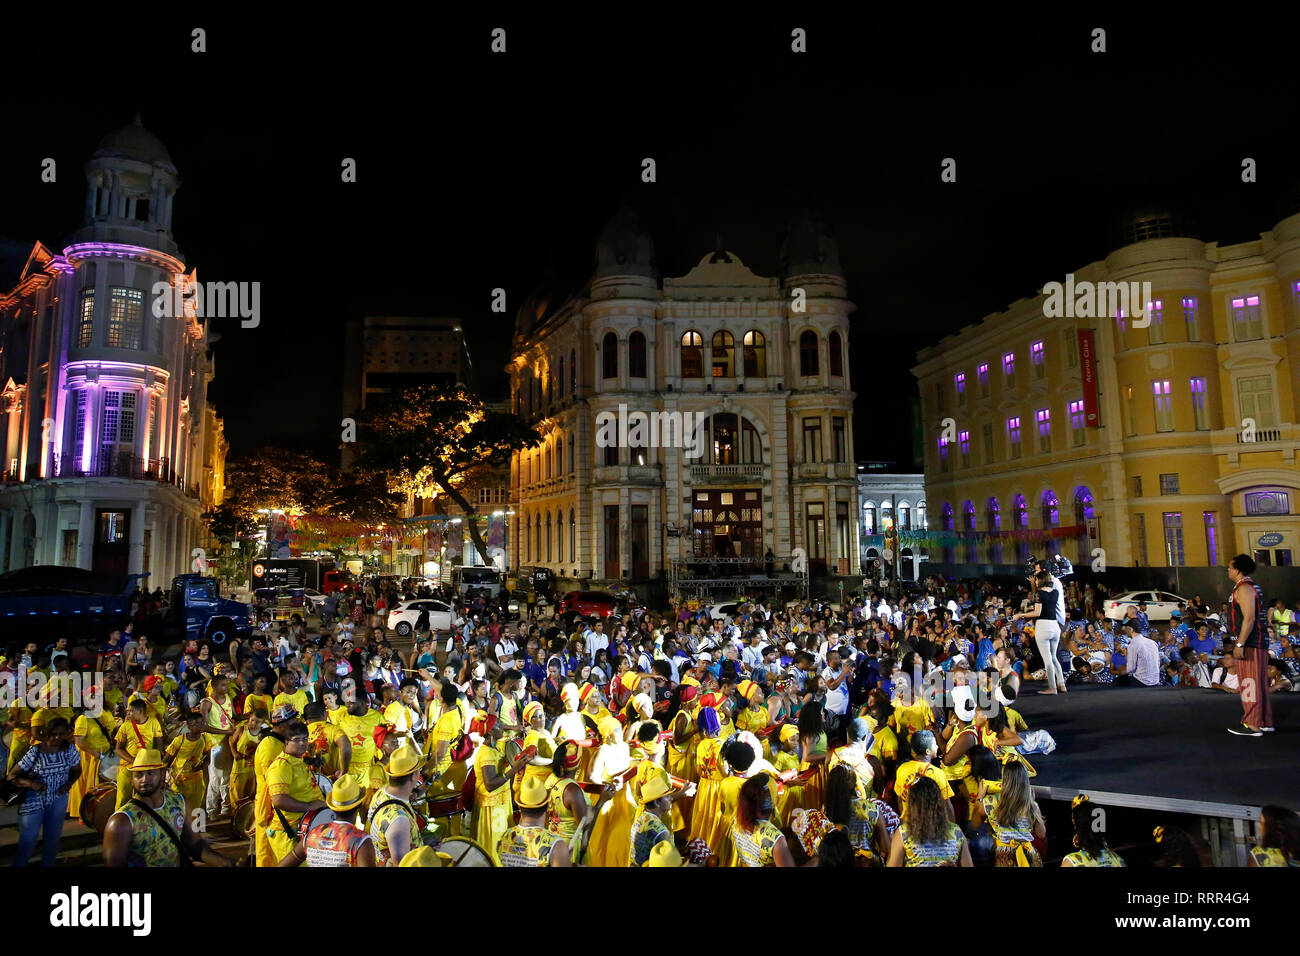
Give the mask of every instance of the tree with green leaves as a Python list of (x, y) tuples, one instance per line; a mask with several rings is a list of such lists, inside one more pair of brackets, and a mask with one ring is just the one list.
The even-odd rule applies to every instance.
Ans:
[(509, 462), (512, 454), (541, 444), (542, 434), (515, 415), (487, 410), (479, 399), (463, 387), (445, 388), (424, 384), (404, 391), (362, 414), (357, 431), (358, 458), (356, 468), (361, 475), (387, 475), (389, 490), (429, 498), (444, 494), (461, 509), (476, 549), (485, 564), (491, 564), (479, 527), (479, 511), (466, 494), (486, 479), (487, 472)]

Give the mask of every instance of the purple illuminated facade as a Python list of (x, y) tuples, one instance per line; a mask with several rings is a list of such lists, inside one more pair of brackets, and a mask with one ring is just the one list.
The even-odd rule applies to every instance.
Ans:
[(184, 295), (198, 281), (194, 270), (187, 270), (171, 233), (173, 199), (180, 182), (167, 150), (137, 121), (104, 137), (86, 167), (85, 221), (60, 255), (37, 242), (14, 287), (0, 296), (0, 377), (3, 381), (4, 486), (0, 493), (0, 571), (36, 565), (76, 566), (108, 574), (149, 573), (149, 587), (168, 586), (172, 575), (190, 570), (192, 549), (206, 544), (201, 512), (220, 500), (224, 447), (220, 422), (205, 402), (212, 371), (207, 330), (188, 307), (179, 316), (153, 306), (159, 283)]

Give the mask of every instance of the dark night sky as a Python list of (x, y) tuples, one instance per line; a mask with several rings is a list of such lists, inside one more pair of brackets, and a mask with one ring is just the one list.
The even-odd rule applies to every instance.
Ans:
[[(798, 204), (817, 207), (835, 230), (856, 311), (851, 361), (858, 393), (858, 456), (910, 461), (912, 437), (895, 396), (916, 394), (909, 369), (917, 350), (1109, 252), (1125, 212), (1153, 202), (1192, 214), (1202, 239), (1244, 241), (1300, 208), (1293, 95), (1278, 73), (1294, 70), (1283, 44), (1295, 31), (1271, 20), (1267, 34), (1217, 22), (1167, 24), (1106, 15), (1110, 53), (1087, 53), (1091, 14), (1013, 26), (921, 10), (912, 22), (825, 17), (711, 25), (692, 10), (678, 23), (656, 6), (656, 23), (603, 22), (589, 27), (482, 18), (309, 26), (258, 20), (257, 28), (214, 17), (150, 26), (86, 19), (76, 35), (9, 46), (4, 106), (12, 139), (0, 153), (0, 284), (10, 285), (33, 239), (57, 247), (80, 222), (84, 192), (81, 167), (102, 135), (142, 112), (145, 125), (165, 142), (180, 173), (173, 235), (205, 281), (262, 281), (262, 324), (256, 330), (218, 319), (217, 376), (211, 390), (236, 454), (264, 442), (329, 450), (338, 437), (343, 322), (367, 314), (459, 316), (486, 392), (501, 391), (514, 310), (549, 266), (578, 286), (590, 270), (597, 233), (619, 201), (629, 200), (654, 226), (661, 275), (681, 275), (713, 247), (715, 232), (756, 273), (774, 275), (781, 232)], [(509, 54), (490, 56), (487, 32), (498, 24), (509, 30)], [(500, 285), (509, 293), (509, 316), (488, 312), (490, 290)], [(188, 30), (206, 25), (210, 53), (189, 54)], [(810, 54), (789, 53), (790, 27), (809, 29)], [(1260, 184), (1240, 184), (1240, 160), (1258, 159)], [(958, 158), (958, 183), (939, 183), (939, 160)], [(359, 160), (358, 184), (338, 181), (343, 156)], [(56, 186), (37, 180), (45, 155), (60, 163)], [(659, 183), (639, 182), (641, 157), (657, 158)]]

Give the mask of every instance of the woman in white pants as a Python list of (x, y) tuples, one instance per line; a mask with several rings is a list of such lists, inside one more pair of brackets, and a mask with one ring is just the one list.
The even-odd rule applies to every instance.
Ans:
[(1052, 588), (1050, 574), (1040, 573), (1030, 578), (1037, 589), (1036, 603), (1025, 612), (1014, 615), (1013, 619), (1030, 619), (1035, 621), (1034, 637), (1036, 645), (1043, 660), (1047, 687), (1037, 692), (1043, 694), (1067, 693), (1064, 676), (1058, 655), (1061, 633), (1057, 618), (1058, 593)]

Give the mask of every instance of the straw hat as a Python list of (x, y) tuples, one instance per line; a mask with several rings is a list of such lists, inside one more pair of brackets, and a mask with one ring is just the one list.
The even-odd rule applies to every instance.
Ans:
[(649, 858), (644, 865), (648, 867), (680, 867), (684, 865), (684, 861), (671, 841), (666, 840), (655, 844), (650, 851)]
[(676, 791), (668, 774), (660, 768), (656, 768), (641, 785), (639, 789), (639, 801), (643, 806)]
[(447, 866), (452, 859), (449, 854), (437, 852), (431, 847), (426, 845), (410, 851), (401, 860), (399, 867), (440, 867)]
[(333, 785), (326, 797), (325, 801), (328, 808), (336, 812), (343, 813), (354, 809), (362, 803), (365, 798), (365, 793), (353, 777), (344, 775)]
[(130, 769), (132, 773), (154, 770), (160, 770), (165, 768), (161, 753), (155, 749), (145, 749), (138, 752)]
[(416, 771), (422, 762), (419, 754), (411, 747), (407, 745), (401, 745), (390, 757), (386, 769), (390, 777), (399, 777), (406, 776)]
[(525, 777), (522, 782), (519, 795), (517, 799), (517, 804), (520, 809), (536, 810), (546, 806), (549, 801), (549, 790), (544, 781), (536, 776)]

